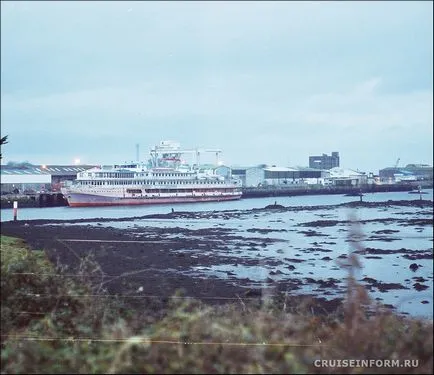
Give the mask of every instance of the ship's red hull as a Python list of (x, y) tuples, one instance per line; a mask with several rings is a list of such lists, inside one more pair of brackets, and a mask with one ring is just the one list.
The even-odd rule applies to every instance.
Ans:
[(206, 196), (182, 197), (164, 197), (142, 198), (117, 198), (96, 196), (80, 194), (72, 194), (66, 197), (70, 207), (87, 207), (110, 206), (120, 206), (141, 205), (164, 204), (189, 203), (210, 202), (237, 200), (241, 198), (241, 193), (236, 195)]

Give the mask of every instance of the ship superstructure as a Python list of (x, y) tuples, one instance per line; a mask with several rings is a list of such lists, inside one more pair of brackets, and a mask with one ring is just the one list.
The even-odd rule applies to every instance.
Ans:
[[(77, 178), (71, 185), (62, 188), (62, 192), (71, 207), (122, 205), (138, 205), (162, 203), (176, 203), (233, 200), (241, 198), (241, 182), (235, 178), (222, 176), (216, 173), (218, 165), (218, 157), (222, 150), (181, 150), (179, 143), (168, 141), (163, 141), (151, 150), (148, 164), (139, 162), (94, 168), (78, 173)], [(204, 152), (215, 152), (217, 160), (214, 168), (204, 168), (199, 165), (200, 155)], [(197, 163), (189, 164), (181, 158), (186, 154), (194, 155)]]

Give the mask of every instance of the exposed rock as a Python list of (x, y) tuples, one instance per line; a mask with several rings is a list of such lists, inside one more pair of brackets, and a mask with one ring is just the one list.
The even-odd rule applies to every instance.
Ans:
[(415, 290), (420, 291), (425, 290), (429, 288), (427, 285), (425, 285), (418, 283), (414, 283), (416, 284), (413, 284), (414, 289), (417, 289)]
[(414, 273), (419, 267), (416, 263), (412, 263), (409, 267)]

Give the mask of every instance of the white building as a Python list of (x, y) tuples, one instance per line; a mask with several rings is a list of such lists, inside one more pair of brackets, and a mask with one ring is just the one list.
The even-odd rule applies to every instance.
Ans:
[(261, 186), (264, 182), (264, 169), (265, 165), (258, 165), (260, 166), (249, 167), (245, 167), (235, 166), (231, 167), (231, 172), (232, 176), (237, 178), (240, 180), (243, 187), (256, 187)]
[(251, 167), (247, 169), (246, 168), (245, 179), (245, 187), (256, 187), (261, 186), (264, 184), (265, 178), (264, 168), (260, 166), (256, 167)]
[(355, 187), (367, 184), (368, 180), (368, 177), (365, 172), (356, 171), (351, 169), (347, 169), (336, 167), (329, 170), (330, 176), (326, 178), (324, 182), (328, 185), (339, 186), (350, 186)]
[(19, 192), (21, 193), (27, 190), (32, 190), (36, 191), (47, 188), (51, 185), (51, 174), (37, 167), (25, 168), (6, 168), (2, 166), (1, 171), (1, 193)]
[(300, 185), (313, 184), (320, 185), (324, 184), (325, 178), (329, 177), (329, 171), (322, 170), (311, 168), (298, 168), (271, 166), (260, 165), (255, 167), (236, 167), (232, 168), (232, 175), (237, 176), (240, 178), (244, 187), (263, 187), (267, 186), (272, 187), (283, 187), (291, 185)]
[(1, 193), (8, 193), (16, 191), (20, 193), (47, 190), (58, 190), (61, 182), (74, 180), (79, 172), (83, 171), (92, 167), (87, 165), (73, 166), (48, 165), (38, 166), (28, 164), (24, 165), (1, 165)]
[(270, 186), (277, 186), (286, 185), (293, 182), (295, 174), (298, 170), (293, 168), (271, 166), (273, 167), (268, 167), (264, 169), (264, 181), (265, 185)]

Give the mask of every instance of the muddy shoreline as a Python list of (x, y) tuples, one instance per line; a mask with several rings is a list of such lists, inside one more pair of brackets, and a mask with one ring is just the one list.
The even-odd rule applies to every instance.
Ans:
[[(432, 201), (391, 201), (375, 203), (354, 202), (328, 206), (287, 207), (272, 205), (259, 209), (224, 211), (190, 212), (176, 212), (129, 218), (103, 218), (68, 220), (31, 220), (2, 222), (1, 234), (22, 238), (34, 249), (45, 249), (48, 256), (54, 263), (68, 266), (67, 272), (72, 273), (82, 259), (90, 254), (100, 266), (100, 271), (93, 276), (108, 289), (109, 294), (119, 296), (136, 309), (148, 303), (151, 299), (163, 305), (178, 290), (183, 290), (186, 295), (210, 304), (234, 302), (249, 299), (260, 301), (263, 296), (269, 294), (286, 296), (286, 305), (295, 308), (303, 300), (309, 301), (310, 306), (319, 313), (341, 312), (343, 299), (334, 295), (332, 291), (345, 288), (345, 281), (331, 278), (315, 279), (297, 272), (298, 263), (311, 261), (310, 257), (325, 253), (318, 258), (325, 262), (333, 260), (325, 254), (330, 251), (321, 247), (317, 242), (303, 250), (307, 256), (302, 258), (285, 258), (281, 261), (267, 257), (239, 259), (233, 252), (250, 251), (255, 252), (279, 240), (273, 238), (255, 237), (256, 234), (271, 234), (278, 230), (267, 228), (253, 228), (247, 231), (253, 236), (247, 239), (225, 228), (188, 229), (179, 227), (163, 228), (135, 225), (131, 228), (123, 229), (102, 226), (101, 223), (147, 219), (172, 220), (217, 218), (227, 220), (246, 215), (255, 215), (269, 211), (294, 212), (305, 210), (332, 210), (338, 207), (386, 207), (391, 206), (432, 208)], [(236, 278), (230, 271), (222, 272), (222, 277), (204, 277), (191, 270), (195, 267), (210, 268), (216, 265), (237, 265), (240, 261), (249, 266), (262, 266), (267, 264), (269, 275), (263, 282), (255, 282), (247, 278)], [(348, 221), (320, 220), (298, 224), (298, 230), (307, 238), (325, 236), (317, 231), (322, 227), (347, 225)], [(425, 250), (418, 252), (401, 249), (395, 254), (414, 261), (415, 272), (421, 265), (416, 262), (420, 259), (432, 259), (432, 252)], [(368, 290), (377, 289), (382, 292), (394, 289), (409, 289), (400, 283), (385, 283), (368, 278), (364, 281)], [(375, 219), (380, 222), (393, 220), (400, 225), (433, 226), (432, 218), (420, 219)], [(372, 258), (379, 258), (390, 251), (368, 247), (358, 254)], [(282, 272), (272, 268), (284, 265), (289, 275), (282, 280), (275, 280), (274, 276)], [(427, 290), (426, 280), (420, 278), (415, 281), (414, 290)], [(386, 239), (396, 231), (382, 230), (372, 235)], [(311, 286), (312, 294), (300, 294), (299, 289), (306, 284)], [(339, 258), (347, 259), (343, 253)]]
[[(122, 242), (126, 241), (142, 241), (132, 239), (133, 232), (116, 229), (87, 225), (81, 226), (38, 226), (27, 223), (19, 225), (2, 225), (2, 234), (25, 239), (32, 249), (44, 249), (52, 263), (68, 265), (67, 272), (72, 274), (82, 259), (91, 253), (103, 272), (94, 275), (97, 280), (102, 282), (110, 294), (125, 297), (125, 302), (139, 308), (153, 299), (153, 303), (166, 303), (178, 290), (182, 290), (184, 294), (210, 304), (228, 303), (238, 301), (256, 300), (260, 302), (265, 290), (274, 295), (287, 291), (291, 297), (287, 303), (289, 309), (297, 306), (303, 300), (321, 313), (329, 313), (337, 311), (341, 306), (342, 299), (338, 298), (330, 300), (312, 295), (298, 295), (291, 293), (298, 289), (299, 280), (275, 284), (263, 285), (259, 287), (249, 287), (250, 280), (210, 278), (197, 277), (182, 272), (193, 266), (209, 267), (216, 263), (216, 259), (207, 255), (198, 257), (197, 253), (190, 255), (185, 251), (190, 245), (196, 248), (198, 244), (194, 240), (168, 241), (159, 241), (159, 233), (154, 233), (152, 237), (147, 234), (142, 242)], [(215, 245), (211, 239), (200, 244), (202, 248), (211, 248)], [(90, 242), (101, 240), (108, 242)], [(230, 262), (235, 260), (225, 259)], [(211, 230), (208, 235), (212, 236)], [(69, 240), (80, 240), (75, 242)]]

